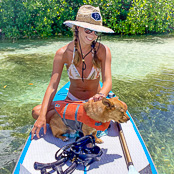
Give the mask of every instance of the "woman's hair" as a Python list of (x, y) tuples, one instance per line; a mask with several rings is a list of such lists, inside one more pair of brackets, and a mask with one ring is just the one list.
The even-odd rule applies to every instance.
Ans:
[[(82, 60), (80, 52), (78, 50), (79, 41), (78, 43), (79, 40), (77, 39), (79, 39), (78, 34), (78, 29), (79, 28), (75, 27), (73, 29), (74, 36), (75, 52), (74, 58), (73, 62), (76, 67), (80, 62)], [(91, 46), (92, 52), (94, 55), (93, 60), (92, 62), (95, 67), (100, 68), (101, 66), (101, 62), (98, 58), (97, 53), (98, 50), (96, 50), (96, 43), (98, 42), (94, 41), (93, 41)]]
[(74, 29), (74, 39), (75, 49), (75, 53), (73, 62), (76, 67), (79, 63), (81, 59), (80, 52), (78, 50), (78, 30), (76, 26)]

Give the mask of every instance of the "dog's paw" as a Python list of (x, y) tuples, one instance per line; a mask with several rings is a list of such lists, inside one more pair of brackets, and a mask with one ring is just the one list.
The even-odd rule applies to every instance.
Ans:
[(69, 139), (70, 138), (66, 137), (62, 139), (64, 142), (68, 141)]
[(104, 141), (98, 138), (94, 141), (99, 144), (100, 144), (104, 143)]

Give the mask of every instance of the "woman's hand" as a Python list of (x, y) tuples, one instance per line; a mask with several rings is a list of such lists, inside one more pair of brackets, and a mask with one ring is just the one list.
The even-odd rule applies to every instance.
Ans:
[(46, 134), (46, 118), (42, 117), (38, 117), (38, 118), (35, 123), (31, 131), (32, 135), (31, 133), (31, 139), (33, 139), (35, 133), (38, 139), (39, 137), (40, 139), (39, 133), (41, 128), (43, 127), (44, 131), (44, 134)]
[(94, 100), (94, 102), (104, 99), (102, 98), (107, 96), (104, 95), (106, 94), (100, 93), (98, 93), (96, 94), (88, 100)]

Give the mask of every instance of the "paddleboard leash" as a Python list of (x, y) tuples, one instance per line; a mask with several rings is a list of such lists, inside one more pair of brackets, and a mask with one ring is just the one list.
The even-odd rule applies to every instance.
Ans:
[[(78, 139), (73, 143), (66, 145), (58, 150), (55, 155), (55, 158), (57, 161), (50, 163), (43, 163), (35, 162), (34, 165), (34, 169), (36, 170), (40, 170), (41, 174), (48, 174), (47, 169), (50, 169), (56, 172), (58, 173), (56, 174), (70, 174), (74, 172), (78, 165), (83, 165), (85, 170), (86, 170), (86, 167), (93, 163), (93, 162), (98, 161), (101, 159), (101, 155), (103, 154), (102, 150), (96, 145), (95, 144), (95, 140), (93, 136), (91, 135), (86, 135), (88, 136), (84, 136)], [(70, 163), (71, 161), (71, 165), (63, 171), (62, 167), (69, 161)]]

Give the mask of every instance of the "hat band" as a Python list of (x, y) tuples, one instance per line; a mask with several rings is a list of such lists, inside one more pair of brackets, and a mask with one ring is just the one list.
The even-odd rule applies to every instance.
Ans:
[(81, 16), (83, 15), (79, 15), (76, 17), (76, 21), (88, 23), (96, 25), (101, 25), (102, 27), (102, 20), (94, 20), (97, 19), (96, 17), (95, 19), (91, 16), (93, 15), (88, 16), (90, 15), (85, 15)]

